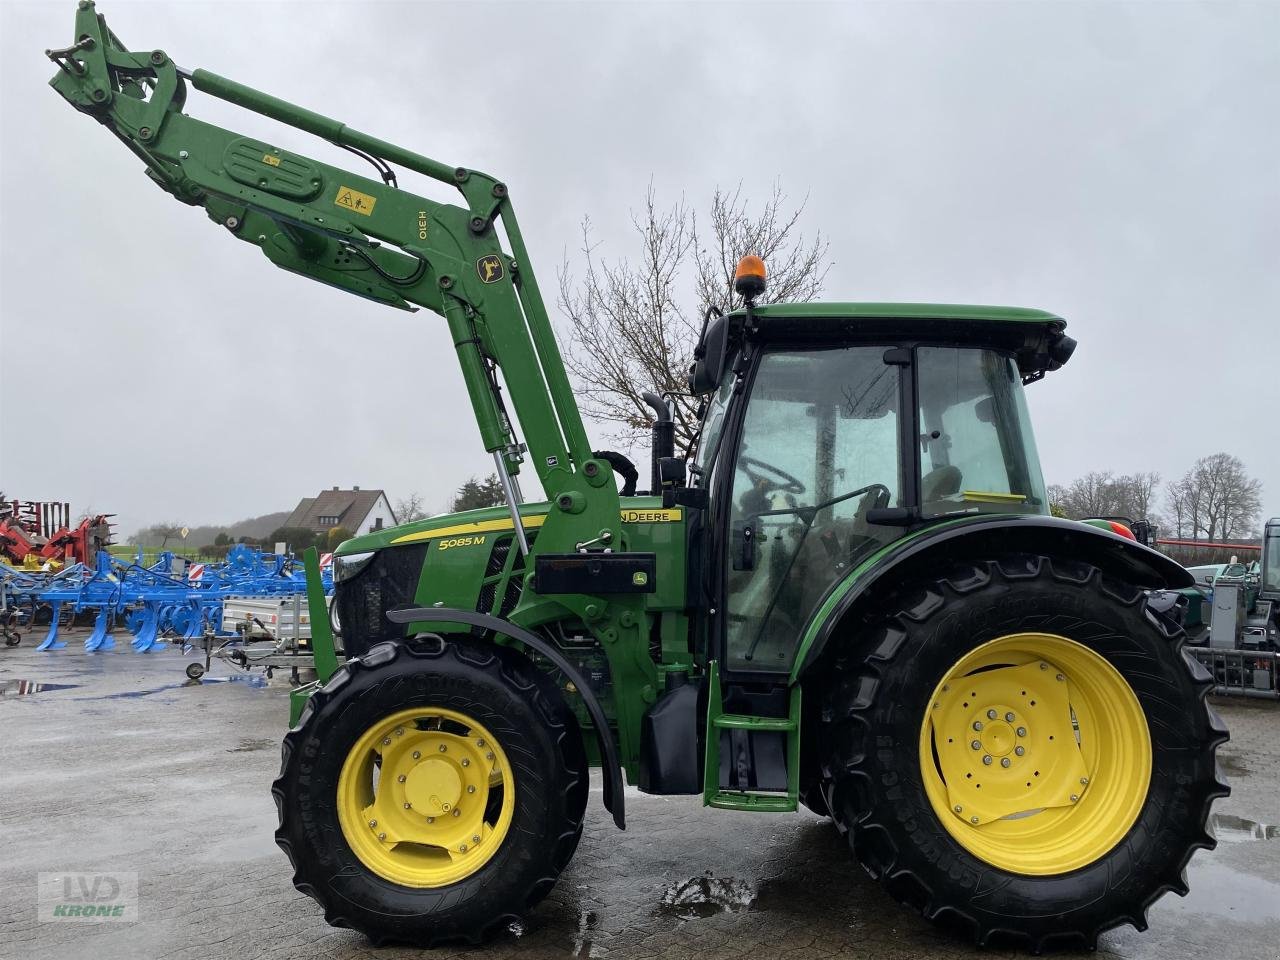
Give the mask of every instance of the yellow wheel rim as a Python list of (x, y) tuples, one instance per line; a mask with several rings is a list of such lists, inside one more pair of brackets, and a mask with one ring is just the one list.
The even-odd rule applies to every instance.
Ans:
[(924, 785), (932, 807), (944, 827), (966, 850), (995, 867), (1018, 874), (1051, 875), (1079, 869), (1105, 856), (1132, 828), (1146, 800), (1152, 768), (1152, 745), (1145, 715), (1129, 683), (1110, 662), (1086, 646), (1055, 634), (1024, 633), (1005, 636), (980, 645), (955, 664), (934, 690), (922, 725), (919, 748)]
[(356, 742), (346, 757), (338, 781), (337, 804), (340, 826), (348, 845), (365, 866), (386, 880), (411, 888), (438, 887), (458, 882), (475, 873), (496, 854), (510, 828), (515, 805), (515, 785), (510, 764), (498, 741), (474, 719), (453, 710), (425, 707), (396, 712), (370, 727)]

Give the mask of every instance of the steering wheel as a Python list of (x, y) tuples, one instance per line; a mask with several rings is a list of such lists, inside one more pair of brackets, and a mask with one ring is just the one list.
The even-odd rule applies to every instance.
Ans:
[(771, 490), (779, 490), (786, 493), (800, 494), (805, 492), (806, 487), (799, 479), (777, 467), (751, 456), (739, 456), (738, 465), (757, 486), (766, 485)]

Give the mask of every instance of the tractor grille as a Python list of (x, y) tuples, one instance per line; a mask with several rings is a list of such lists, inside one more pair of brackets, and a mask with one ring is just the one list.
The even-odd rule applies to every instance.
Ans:
[(340, 583), (334, 591), (345, 655), (349, 657), (362, 655), (373, 645), (385, 640), (398, 639), (404, 635), (404, 628), (385, 619), (389, 611), (413, 604), (426, 555), (427, 543), (379, 550), (367, 567), (351, 579)]

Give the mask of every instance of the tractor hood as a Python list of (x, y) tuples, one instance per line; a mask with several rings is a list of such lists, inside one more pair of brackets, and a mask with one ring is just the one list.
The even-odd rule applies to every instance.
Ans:
[[(387, 547), (420, 542), (441, 537), (454, 537), (488, 532), (509, 531), (513, 526), (509, 512), (504, 505), (439, 515), (402, 525), (368, 533), (345, 541), (335, 551), (336, 556), (348, 556), (382, 549)], [(521, 514), (526, 528), (536, 529), (542, 525), (551, 505), (545, 501), (521, 505)]]

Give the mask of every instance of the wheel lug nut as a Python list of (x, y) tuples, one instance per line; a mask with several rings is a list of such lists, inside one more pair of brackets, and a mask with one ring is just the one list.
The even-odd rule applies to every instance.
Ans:
[(1025, 727), (1020, 726), (1016, 729), (1016, 733), (1018, 737), (1025, 737), (1027, 732)]
[(479, 835), (474, 835), (472, 839), (473, 844), (474, 843), (479, 843), (481, 839)]
[(999, 713), (994, 709), (989, 709), (987, 712), (988, 719), (996, 719)]
[(396, 736), (402, 736), (405, 730), (401, 727), (397, 727), (395, 731)]
[(1044, 662), (1040, 662), (1039, 667), (1042, 671), (1047, 670), (1048, 668), (1048, 664)]
[(486, 754), (486, 759), (490, 761), (494, 761), (494, 753), (490, 752)]
[(368, 824), (370, 828), (376, 828), (378, 823), (376, 819), (371, 819)]
[(474, 785), (469, 785), (467, 788), (467, 792), (470, 794), (474, 794), (476, 789)]
[(1020, 745), (1015, 748), (1015, 754), (1018, 756), (1023, 756), (1025, 753), (1025, 748)]
[(469, 759), (464, 758), (461, 762), (461, 766), (468, 767), (470, 763)]
[(1083, 786), (1087, 786), (1089, 783), (1089, 779), (1086, 777), (1080, 779), (1080, 784)]
[(1059, 682), (1063, 682), (1067, 678), (1062, 674), (1060, 673), (1056, 675), (1056, 680)]
[(427, 820), (428, 824), (432, 824), (436, 821), (434, 817), (428, 817)]
[(468, 847), (466, 843), (460, 845), (459, 850), (464, 853), (468, 851)]
[(416, 760), (420, 759), (421, 755), (419, 751), (414, 751), (412, 754), (412, 759)]
[(1074, 803), (1078, 802), (1079, 798), (1078, 794), (1071, 794), (1070, 797), (1070, 802)]
[(390, 745), (391, 741), (390, 738), (385, 738), (381, 741), (383, 745)]
[(443, 744), (442, 743), (439, 747), (439, 752), (444, 753), (442, 752), (447, 752), (447, 745)]
[(398, 783), (405, 783), (407, 779), (406, 775), (401, 774), (397, 778)]
[(1011, 765), (1011, 760), (1007, 757), (1001, 759), (1001, 766), (1004, 768), (1009, 768)]
[(455, 808), (452, 813), (453, 817), (458, 817), (460, 814), (460, 809)]
[(954, 812), (958, 814), (963, 812), (963, 805), (954, 805)]
[(482, 739), (478, 739), (477, 742), (477, 746), (480, 747), (484, 747), (486, 742)]
[(1007, 712), (1005, 715), (1006, 722), (1013, 723), (1015, 719), (1015, 714), (1012, 712)]
[(974, 824), (978, 824), (980, 819), (976, 816), (972, 816), (969, 821)]
[(976, 751), (981, 749), (981, 742), (976, 739), (971, 742), (972, 749)]
[(385, 841), (386, 837), (386, 833), (379, 833), (378, 836), (378, 840), (381, 841)]
[(412, 808), (412, 806), (410, 802), (405, 802), (403, 805), (404, 809), (408, 810)]
[(973, 726), (974, 731), (981, 731), (983, 728), (983, 723), (980, 721), (974, 721)]
[(984, 755), (983, 762), (985, 765), (989, 765), (993, 762), (993, 758), (989, 755)]

